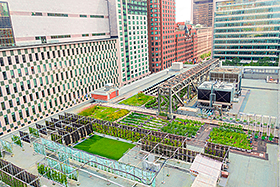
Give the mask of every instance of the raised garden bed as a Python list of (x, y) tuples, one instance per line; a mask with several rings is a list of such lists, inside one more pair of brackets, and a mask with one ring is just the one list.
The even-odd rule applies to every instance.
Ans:
[(127, 99), (120, 102), (119, 104), (129, 105), (134, 106), (141, 106), (154, 98), (153, 96), (149, 96), (144, 94), (145, 93), (139, 93)]
[(172, 134), (174, 134), (182, 136), (186, 136), (191, 137), (196, 135), (198, 131), (201, 127), (203, 125), (202, 123), (198, 121), (194, 121), (186, 119), (186, 120), (181, 119), (177, 119), (169, 123), (165, 126), (160, 129), (164, 132), (166, 132)]
[(249, 136), (242, 130), (242, 126), (236, 126), (228, 124), (224, 124), (218, 128), (213, 128), (209, 136), (210, 137), (208, 141), (214, 143), (219, 144), (226, 145), (242, 149), (251, 150), (252, 148), (249, 141)]
[(156, 130), (161, 129), (165, 124), (166, 126), (168, 122), (167, 120), (159, 119), (161, 118), (156, 118), (152, 116), (139, 113), (135, 113), (133, 112), (120, 121), (120, 123), (135, 127), (138, 126), (138, 127), (152, 130)]
[(128, 114), (129, 112), (128, 110), (115, 108), (107, 107), (100, 106), (94, 105), (80, 112), (79, 115), (87, 116), (92, 117), (98, 119), (100, 119), (113, 122), (122, 117)]

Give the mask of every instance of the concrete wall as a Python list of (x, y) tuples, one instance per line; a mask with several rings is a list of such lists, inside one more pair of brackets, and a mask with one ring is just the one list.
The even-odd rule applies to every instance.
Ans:
[[(47, 40), (47, 43), (65, 42), (103, 38), (110, 38), (110, 33), (107, 0), (78, 0), (80, 1), (72, 0), (48, 0), (44, 1), (30, 0), (7, 0), (11, 16), (11, 19), (15, 37), (16, 45), (40, 44), (41, 40), (35, 40), (35, 36), (46, 36)], [(71, 38), (61, 38), (51, 39), (51, 36), (55, 36), (58, 35), (71, 35)], [(48, 13), (56, 13), (67, 14), (69, 17), (57, 16), (48, 16)], [(106, 36), (91, 36), (92, 33), (106, 33)], [(105, 18), (91, 18), (90, 15), (101, 15)], [(42, 16), (32, 16), (32, 12), (42, 13)], [(82, 34), (89, 34), (89, 37), (82, 37)], [(85, 15), (88, 17), (80, 17), (80, 15)]]

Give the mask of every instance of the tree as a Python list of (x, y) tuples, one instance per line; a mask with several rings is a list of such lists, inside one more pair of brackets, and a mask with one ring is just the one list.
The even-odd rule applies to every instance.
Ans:
[(240, 64), (241, 59), (240, 61), (239, 57), (236, 58), (236, 57), (232, 60), (232, 64), (237, 65), (239, 62)]

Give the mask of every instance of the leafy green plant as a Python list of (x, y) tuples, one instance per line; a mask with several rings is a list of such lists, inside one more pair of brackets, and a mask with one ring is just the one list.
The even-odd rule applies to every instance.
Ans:
[(18, 136), (13, 135), (11, 138), (13, 142), (21, 147), (22, 147), (22, 143), (20, 137)]
[(209, 136), (210, 137), (208, 141), (214, 143), (226, 145), (230, 146), (235, 147), (246, 149), (251, 149), (249, 139), (248, 141), (247, 136), (242, 129), (242, 127), (228, 124), (221, 126), (218, 128), (213, 128)]
[(29, 130), (30, 134), (34, 135), (35, 137), (39, 138), (39, 131), (37, 129), (30, 127), (29, 126)]

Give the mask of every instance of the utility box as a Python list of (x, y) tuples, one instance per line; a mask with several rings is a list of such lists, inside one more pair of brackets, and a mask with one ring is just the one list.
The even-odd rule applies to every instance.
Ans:
[(92, 96), (90, 97), (100, 102), (107, 102), (112, 99), (118, 96), (119, 96), (119, 89), (113, 86), (115, 85), (111, 83), (107, 84), (106, 83), (105, 87), (95, 90), (89, 94)]
[[(210, 107), (211, 103), (209, 102), (213, 101), (212, 106), (215, 104), (219, 104), (223, 106), (223, 107), (230, 106), (232, 104), (234, 96), (234, 84), (232, 83), (223, 82), (211, 81), (206, 81), (198, 87), (198, 102), (203, 104), (205, 105), (209, 105)], [(212, 100), (211, 98), (212, 96)]]
[(173, 62), (172, 65), (171, 70), (175, 71), (179, 71), (183, 69), (183, 62)]

